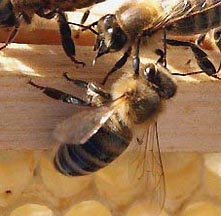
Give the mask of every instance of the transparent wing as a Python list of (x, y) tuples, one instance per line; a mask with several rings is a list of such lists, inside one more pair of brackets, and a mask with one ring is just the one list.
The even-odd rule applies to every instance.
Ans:
[(155, 216), (159, 215), (161, 211), (164, 206), (165, 200), (165, 180), (160, 150), (159, 143), (157, 127), (157, 123), (155, 122), (148, 126), (148, 128), (141, 132), (135, 139), (131, 150), (134, 152), (133, 156), (129, 160), (129, 176), (133, 182), (137, 180), (135, 179), (140, 179), (142, 182), (145, 181), (145, 187), (146, 191), (144, 201), (149, 215), (153, 215)]
[(115, 109), (110, 106), (102, 106), (100, 107), (91, 108), (88, 110), (84, 110), (80, 112), (75, 114), (58, 125), (54, 131), (54, 136), (59, 142), (69, 144), (84, 144), (93, 134), (97, 132), (100, 127), (104, 124), (113, 113)]
[(220, 0), (209, 1), (203, 0), (190, 1), (188, 0), (170, 0), (172, 1), (164, 0), (160, 0), (160, 3), (163, 8), (162, 13), (155, 21), (153, 24), (153, 26), (149, 29), (146, 31), (153, 31), (153, 32), (163, 27), (172, 25), (172, 24), (177, 22), (180, 20), (184, 19), (188, 19), (188, 17), (193, 16), (198, 14), (209, 10), (221, 5), (221, 4)]
[[(168, 20), (167, 25), (170, 25), (171, 23), (175, 23), (179, 21), (180, 20), (187, 19), (191, 16), (193, 16), (212, 10), (217, 7), (220, 7), (221, 5), (221, 1), (219, 0), (215, 0), (211, 1), (207, 0), (201, 0), (193, 1), (192, 5), (191, 2), (191, 1), (184, 0), (180, 2), (182, 2), (183, 6), (182, 7), (180, 3), (176, 6), (174, 7), (171, 18)], [(208, 13), (208, 15), (211, 15), (211, 13)], [(220, 19), (218, 16), (217, 19)]]

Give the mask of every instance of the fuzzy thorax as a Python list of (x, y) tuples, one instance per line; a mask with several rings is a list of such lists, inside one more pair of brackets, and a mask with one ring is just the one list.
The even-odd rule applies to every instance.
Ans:
[(146, 29), (151, 28), (154, 24), (160, 13), (162, 13), (162, 9), (158, 2), (159, 1), (149, 0), (150, 1), (145, 0), (142, 0), (138, 1), (131, 1), (127, 2), (120, 7), (116, 12), (116, 17), (118, 21), (118, 23), (125, 33), (132, 38), (135, 36), (142, 34), (143, 30)]
[(120, 119), (127, 125), (131, 127), (135, 124), (140, 124), (144, 122), (153, 116), (158, 109), (160, 105), (160, 98), (156, 91), (152, 89), (152, 88), (148, 82), (140, 76), (136, 77), (132, 74), (124, 74), (118, 81), (114, 83), (112, 87), (111, 92), (112, 97), (115, 101), (112, 105), (117, 107), (117, 112)]

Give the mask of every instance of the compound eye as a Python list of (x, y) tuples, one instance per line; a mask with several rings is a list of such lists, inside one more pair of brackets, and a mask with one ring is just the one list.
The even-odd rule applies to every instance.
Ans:
[(104, 34), (106, 39), (108, 38), (110, 43), (110, 47), (109, 45), (111, 51), (118, 51), (122, 49), (126, 43), (127, 41), (127, 37), (123, 30), (121, 28), (118, 23), (115, 15), (106, 15), (106, 17), (104, 19), (104, 30), (105, 34)]
[(109, 28), (107, 28), (107, 32), (111, 35), (113, 34), (113, 28), (111, 27)]
[(148, 64), (145, 69), (144, 71), (144, 75), (146, 79), (147, 80), (151, 82), (154, 82), (156, 75), (156, 69), (154, 64)]
[(109, 29), (113, 29), (114, 24), (116, 21), (116, 17), (114, 15), (110, 14), (109, 14), (103, 17), (103, 24), (105, 28), (105, 29), (108, 33)]

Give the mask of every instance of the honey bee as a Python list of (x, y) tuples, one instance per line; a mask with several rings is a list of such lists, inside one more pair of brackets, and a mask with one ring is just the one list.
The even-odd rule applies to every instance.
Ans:
[[(81, 176), (93, 173), (107, 166), (118, 157), (127, 149), (133, 137), (137, 141), (137, 145), (144, 145), (141, 165), (145, 167), (147, 163), (150, 170), (146, 170), (146, 174), (151, 187), (154, 191), (153, 195), (157, 198), (158, 205), (162, 208), (164, 201), (164, 178), (163, 167), (160, 152), (158, 135), (156, 117), (162, 109), (164, 101), (174, 96), (176, 92), (177, 87), (167, 70), (160, 64), (155, 64), (149, 63), (138, 77), (133, 72), (126, 73), (112, 85), (110, 92), (105, 90), (94, 83), (71, 79), (65, 74), (67, 79), (77, 85), (86, 89), (86, 101), (74, 96), (55, 89), (38, 85), (29, 80), (29, 84), (42, 90), (47, 96), (69, 103), (76, 104), (82, 106), (89, 106), (89, 108), (73, 115), (62, 123), (58, 125), (54, 132), (56, 138), (61, 144), (56, 152), (54, 159), (54, 164), (57, 170), (63, 174), (69, 176)], [(133, 131), (136, 127), (140, 128), (143, 123), (146, 123), (142, 135), (142, 139), (136, 137)], [(135, 177), (139, 179), (140, 175)]]
[(52, 19), (58, 16), (58, 23), (60, 31), (62, 45), (65, 52), (68, 57), (75, 63), (84, 65), (84, 62), (78, 61), (75, 57), (75, 46), (73, 41), (71, 37), (71, 30), (68, 24), (68, 22), (64, 11), (72, 11), (76, 9), (79, 9), (87, 7), (100, 2), (104, 1), (106, 0), (85, 0), (81, 1), (71, 0), (59, 0), (55, 1), (49, 0), (50, 1), (38, 0), (0, 0), (0, 27), (13, 27), (13, 29), (5, 43), (0, 49), (1, 50), (5, 48), (12, 42), (16, 35), (23, 20), (27, 24), (31, 24), (32, 19), (35, 14), (43, 18), (48, 19)]
[[(120, 51), (120, 50), (124, 52), (123, 56), (119, 59), (111, 70), (107, 74), (104, 80), (103, 84), (105, 83), (109, 75), (123, 66), (131, 54), (133, 47), (133, 66), (135, 74), (139, 74), (139, 66), (140, 62), (139, 53), (139, 48), (141, 43), (141, 39), (145, 37), (149, 38), (154, 37), (157, 33), (162, 32), (162, 38), (164, 42), (164, 54), (165, 52), (164, 64), (166, 67), (166, 37), (167, 33), (174, 35), (179, 35), (184, 36), (205, 33), (211, 29), (219, 27), (221, 23), (220, 15), (221, 11), (221, 4), (220, 0), (176, 0), (172, 1), (166, 0), (130, 0), (122, 4), (114, 14), (107, 14), (97, 21), (85, 27), (85, 30), (97, 26), (97, 39), (94, 48), (97, 52), (94, 62), (101, 56), (108, 53)], [(206, 72), (212, 70), (210, 67), (212, 64), (206, 55), (201, 55), (201, 49), (197, 47), (197, 49), (192, 49), (197, 59), (198, 64), (201, 69)], [(179, 40), (176, 44), (167, 42), (171, 45), (179, 46)], [(217, 71), (213, 71), (212, 75), (216, 76)], [(194, 47), (190, 44), (185, 44), (189, 47)]]

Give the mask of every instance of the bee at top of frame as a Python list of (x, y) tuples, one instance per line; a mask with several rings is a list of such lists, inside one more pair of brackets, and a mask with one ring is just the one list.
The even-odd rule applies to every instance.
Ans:
[[(41, 17), (47, 19), (52, 19), (58, 16), (58, 22), (61, 38), (61, 42), (64, 50), (67, 56), (75, 63), (84, 65), (84, 62), (78, 61), (75, 57), (75, 46), (73, 41), (71, 37), (71, 30), (68, 23), (67, 18), (64, 11), (73, 11), (77, 9), (85, 8), (98, 3), (105, 1), (106, 0), (59, 0), (55, 1), (51, 0), (47, 1), (43, 0), (0, 0), (0, 27), (13, 27), (13, 29), (9, 36), (4, 45), (0, 47), (0, 51), (1, 50), (7, 47), (13, 40), (18, 32), (20, 26), (23, 21), (27, 24), (31, 24), (34, 13)], [(82, 23), (86, 20), (89, 13), (85, 13), (85, 16), (82, 17)]]
[[(221, 23), (221, 4), (220, 0), (149, 0), (128, 0), (123, 3), (116, 11), (114, 14), (107, 14), (97, 21), (85, 27), (85, 29), (90, 29), (96, 26), (97, 36), (96, 42), (94, 48), (97, 52), (95, 60), (103, 55), (114, 52), (120, 51), (120, 50), (124, 52), (123, 56), (119, 59), (111, 70), (107, 74), (103, 83), (105, 83), (109, 75), (123, 66), (133, 50), (133, 66), (135, 74), (139, 74), (139, 63), (140, 65), (139, 50), (142, 37), (148, 37), (147, 43), (151, 43), (151, 37), (162, 31), (162, 38), (164, 42), (164, 53), (166, 54), (166, 44), (177, 46), (186, 46), (191, 48), (199, 66), (208, 75), (216, 77), (218, 70), (216, 70), (204, 51), (197, 46), (189, 42), (183, 44), (178, 41), (171, 41), (166, 39), (167, 33), (171, 35), (179, 35), (184, 36), (189, 35), (204, 34), (211, 29), (220, 27)], [(166, 56), (164, 58), (164, 65), (166, 65)]]

